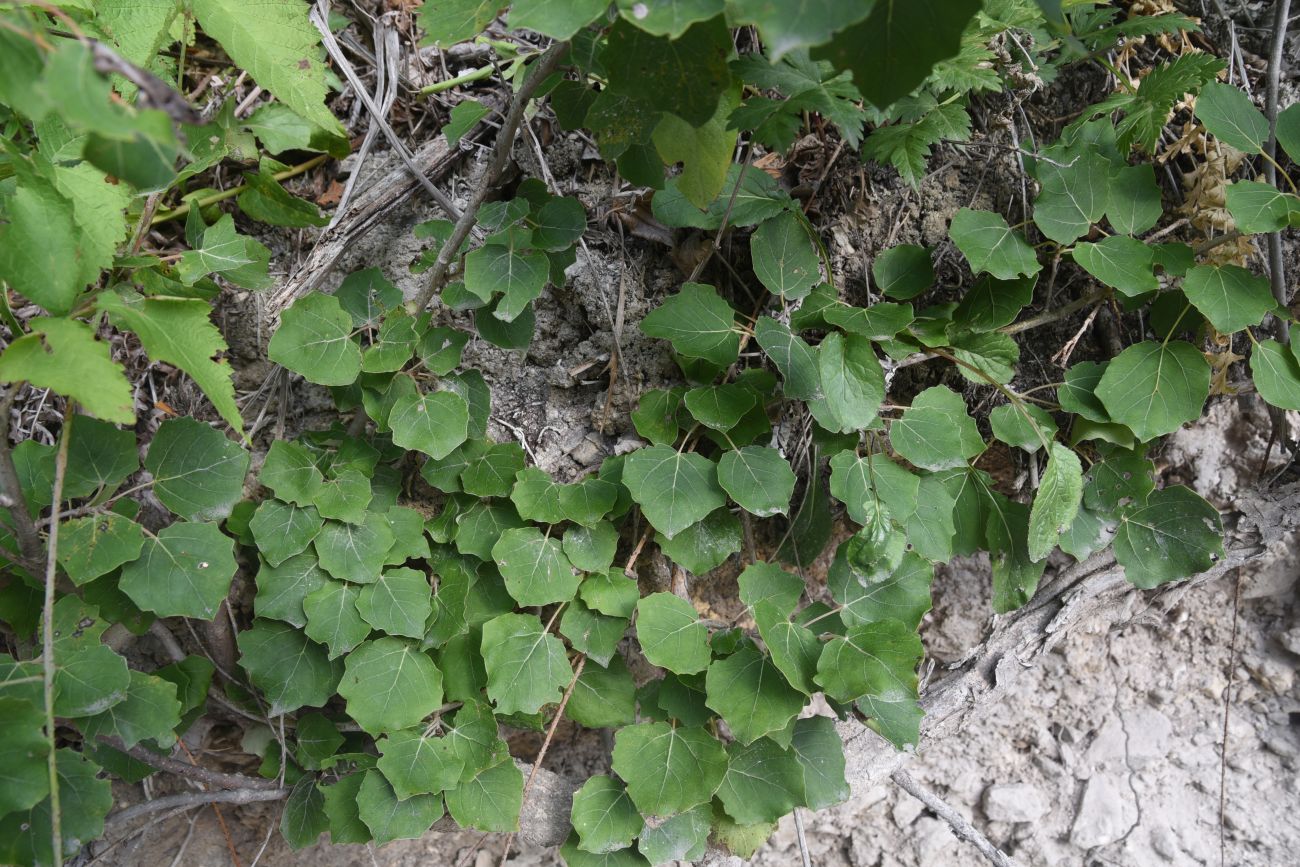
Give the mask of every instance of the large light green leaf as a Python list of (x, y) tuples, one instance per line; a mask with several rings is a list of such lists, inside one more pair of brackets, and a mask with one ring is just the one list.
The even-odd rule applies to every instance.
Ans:
[(1300, 410), (1300, 362), (1295, 353), (1293, 346), (1284, 346), (1273, 339), (1256, 343), (1250, 359), (1251, 374), (1259, 394), (1269, 403), (1281, 409)]
[(683, 401), (692, 418), (711, 429), (726, 432), (735, 427), (755, 405), (757, 398), (755, 392), (739, 384), (729, 383), (723, 385), (694, 387), (685, 393)]
[(581, 849), (596, 854), (603, 854), (627, 848), (640, 833), (645, 823), (620, 782), (610, 776), (599, 775), (591, 777), (574, 795), (571, 821), (579, 836)]
[(399, 398), (392, 408), (389, 418), (394, 443), (404, 448), (417, 450), (437, 460), (445, 458), (468, 438), (469, 408), (465, 398), (451, 391), (438, 391), (426, 394), (415, 393)]
[(506, 530), (493, 547), (493, 558), (500, 570), (509, 594), (522, 606), (537, 606), (572, 600), (577, 591), (581, 579), (564, 553), (560, 540), (544, 536), (535, 526)]
[(690, 452), (679, 452), (668, 446), (656, 446), (636, 451), (627, 456), (624, 467), (623, 482), (652, 525), (669, 539), (725, 504), (726, 498), (717, 481), (717, 466), (702, 455)]
[(324, 482), (323, 475), (316, 465), (310, 452), (298, 443), (281, 440), (272, 443), (259, 473), (259, 481), (273, 491), (279, 499), (302, 506), (311, 505)]
[(986, 274), (980, 276), (962, 298), (953, 314), (953, 322), (973, 332), (984, 332), (996, 330), (1013, 322), (1021, 310), (1031, 302), (1036, 281), (1033, 277), (1010, 280), (999, 280)]
[(868, 426), (876, 419), (885, 395), (885, 387), (883, 371), (870, 341), (861, 335), (833, 332), (824, 339), (818, 349), (818, 365), (822, 385), (823, 397), (809, 405), (815, 417), (827, 429), (843, 433), (851, 433)]
[(346, 656), (344, 673), (338, 687), (338, 693), (347, 700), (348, 714), (366, 731), (372, 734), (395, 731), (416, 725), (443, 704), (443, 675), (427, 654), (421, 652), (414, 643), (394, 637), (383, 637), (364, 643)]
[(1238, 230), (1245, 234), (1256, 234), (1278, 231), (1290, 225), (1300, 224), (1300, 196), (1283, 192), (1272, 185), (1263, 182), (1242, 180), (1229, 184), (1225, 193), (1227, 207), (1235, 222)]
[(655, 540), (662, 552), (671, 560), (693, 574), (702, 575), (719, 566), (729, 557), (740, 550), (742, 545), (742, 528), (740, 520), (725, 508), (715, 510), (699, 522), (688, 527), (669, 540), (661, 534), (656, 534)]
[(652, 863), (657, 865), (672, 861), (696, 862), (705, 856), (712, 817), (712, 807), (706, 803), (667, 818), (653, 827), (646, 825), (638, 840), (637, 851)]
[(1154, 251), (1142, 242), (1126, 236), (1113, 235), (1097, 243), (1078, 243), (1072, 252), (1076, 262), (1104, 284), (1114, 288), (1126, 296), (1133, 297), (1158, 290), (1159, 283), (1153, 272), (1155, 262)]
[(571, 647), (578, 652), (585, 653), (589, 659), (602, 666), (608, 665), (616, 654), (618, 645), (624, 636), (629, 622), (627, 618), (607, 615), (589, 608), (579, 599), (574, 599), (567, 606), (560, 621), (560, 633), (569, 640)]
[(832, 638), (826, 645), (818, 664), (818, 681), (830, 696), (840, 701), (857, 701), (860, 709), (870, 717), (870, 726), (901, 749), (918, 741), (921, 713), (917, 699), (917, 680), (915, 669), (924, 653), (919, 637), (899, 621), (887, 620), (851, 628), (845, 636)]
[(226, 214), (202, 232), (201, 244), (183, 253), (177, 265), (177, 275), (184, 284), (191, 285), (210, 274), (219, 274), (227, 281), (242, 287), (257, 290), (268, 288), (274, 282), (267, 273), (271, 252), (255, 238), (238, 234), (231, 216)]
[(719, 461), (717, 472), (719, 484), (743, 509), (759, 517), (767, 517), (777, 514), (787, 514), (796, 481), (796, 477), (788, 462), (775, 448), (756, 446), (747, 446), (740, 449), (726, 452)]
[(281, 314), (281, 324), (268, 344), (268, 355), (270, 359), (320, 385), (339, 386), (350, 385), (361, 371), (361, 349), (351, 338), (353, 326), (352, 316), (342, 309), (336, 297), (313, 292), (298, 299)]
[(759, 561), (748, 565), (737, 578), (740, 600), (753, 609), (761, 603), (766, 603), (774, 607), (780, 613), (787, 616), (794, 611), (804, 591), (804, 581), (798, 576), (790, 573), (774, 564)]
[(633, 0), (618, 0), (617, 5), (622, 16), (649, 33), (675, 39), (694, 23), (711, 18), (723, 11), (724, 0), (650, 0), (644, 3)]
[(613, 771), (626, 782), (629, 796), (643, 815), (670, 816), (708, 802), (721, 784), (726, 772), (728, 760), (723, 745), (703, 728), (674, 726), (659, 721), (623, 727), (616, 733), (612, 762)]
[(1214, 81), (1201, 88), (1196, 101), (1196, 115), (1211, 133), (1229, 146), (1248, 153), (1260, 153), (1269, 134), (1269, 122), (1247, 95), (1238, 87)]
[(277, 716), (305, 706), (323, 707), (338, 687), (343, 666), (337, 661), (330, 662), (324, 647), (308, 639), (301, 630), (289, 624), (257, 619), (252, 627), (239, 633), (237, 640), (240, 652), (240, 665), (248, 672), (250, 680), (271, 700), (270, 715)]
[(1012, 404), (1005, 404), (994, 409), (990, 414), (990, 426), (994, 436), (1001, 441), (1014, 447), (1020, 448), (1031, 454), (1038, 452), (1043, 446), (1044, 441), (1050, 442), (1055, 436), (1058, 430), (1055, 422), (1051, 415), (1037, 405), (1025, 404), (1019, 407)]
[(361, 524), (367, 519), (369, 506), (374, 496), (369, 470), (348, 466), (340, 468), (336, 466), (331, 476), (322, 482), (311, 502), (322, 517), (353, 524)]
[(535, 713), (543, 706), (560, 700), (562, 692), (572, 678), (572, 672), (562, 642), (546, 632), (540, 620), (535, 615), (503, 614), (483, 623), (481, 647), (487, 674), (487, 694), (494, 703), (499, 714)]
[[(852, 69), (854, 83), (863, 96), (878, 108), (883, 109), (909, 94), (929, 76), (936, 63), (958, 55), (961, 45), (962, 35), (969, 21), (981, 7), (979, 0), (876, 0), (865, 20), (839, 31), (827, 45), (813, 49), (814, 58), (830, 60), (837, 70)], [(850, 4), (852, 11), (837, 12), (835, 21), (854, 20), (864, 4)], [(783, 6), (779, 13), (786, 21), (793, 10)]]
[(1244, 268), (1233, 265), (1197, 265), (1188, 270), (1181, 289), (1187, 298), (1214, 326), (1221, 334), (1229, 334), (1260, 323), (1266, 314), (1277, 307), (1267, 278), (1256, 276)]
[(484, 301), (490, 301), (494, 294), (500, 293), (503, 297), (494, 314), (498, 319), (509, 322), (517, 318), (529, 302), (537, 298), (545, 287), (549, 274), (549, 261), (542, 251), (522, 249), (512, 243), (508, 246), (504, 244), (489, 244), (475, 250), (465, 257), (465, 287)]
[(1221, 519), (1217, 510), (1192, 490), (1182, 485), (1151, 492), (1143, 504), (1136, 504), (1121, 511), (1114, 546), (1115, 557), (1124, 568), (1126, 578), (1137, 587), (1147, 589), (1169, 582), (1186, 578), (1209, 569), (1223, 554)]
[(1032, 276), (1042, 269), (1032, 249), (1018, 233), (1012, 230), (1001, 215), (991, 212), (961, 208), (952, 219), (949, 231), (951, 238), (970, 264), (975, 273), (987, 272), (997, 279), (1009, 280), (1022, 276)]
[(774, 294), (788, 300), (797, 300), (806, 296), (820, 279), (820, 261), (804, 221), (792, 211), (784, 211), (772, 219), (762, 223), (751, 237), (750, 244), (753, 266), (756, 275), (766, 288)]
[(162, 529), (146, 541), (140, 558), (123, 567), (119, 587), (139, 608), (164, 616), (182, 616), (212, 621), (229, 591), (237, 566), (234, 556), (234, 541), (223, 534), (215, 523), (178, 522)]
[(651, 664), (665, 668), (677, 674), (691, 674), (703, 671), (709, 666), (708, 630), (691, 604), (671, 593), (659, 592), (644, 597), (638, 602), (636, 628), (642, 652)]
[(1082, 468), (1078, 456), (1066, 446), (1053, 442), (1050, 449), (1048, 463), (1031, 509), (1028, 536), (1028, 552), (1033, 561), (1043, 560), (1056, 545), (1059, 535), (1071, 526), (1078, 511), (1082, 496)]
[(1146, 340), (1128, 347), (1110, 362), (1095, 391), (1112, 420), (1128, 426), (1140, 440), (1145, 441), (1175, 431), (1183, 424), (1199, 417), (1210, 387), (1210, 366), (1201, 352), (1185, 341), (1174, 340), (1164, 344)]
[(129, 424), (135, 417), (131, 388), (120, 365), (112, 361), (109, 343), (97, 341), (91, 328), (76, 320), (38, 316), (29, 323), (30, 332), (13, 340), (0, 356), (0, 381), (14, 383), (26, 381), (36, 388), (48, 388), (61, 395), (73, 398), (87, 413), (106, 421)]
[[(716, 202), (724, 189), (732, 163), (738, 133), (728, 119), (740, 101), (740, 87), (734, 83), (723, 92), (712, 117), (703, 124), (694, 125), (671, 113), (662, 115), (651, 136), (656, 151), (664, 164), (682, 163), (682, 170), (673, 180), (674, 188), (694, 207), (704, 209)], [(659, 169), (653, 166), (648, 170), (657, 181)]]
[(240, 68), (248, 71), (258, 83), (295, 111), (323, 129), (333, 131), (341, 126), (324, 104), (327, 93), (328, 69), (324, 62), (318, 33), (308, 19), (308, 5), (300, 0), (268, 0), (251, 7), (236, 0), (194, 0), (192, 10), (204, 32), (218, 42)]
[(778, 668), (767, 657), (752, 646), (746, 646), (727, 657), (710, 663), (706, 676), (707, 704), (726, 721), (734, 736), (741, 743), (748, 744), (767, 734), (782, 731), (804, 706), (805, 696), (790, 686)]
[(920, 393), (899, 419), (893, 422), (890, 428), (890, 441), (899, 454), (915, 465), (926, 469), (937, 470), (959, 467), (983, 450), (984, 442), (960, 395), (945, 386), (933, 386)]
[(642, 320), (641, 329), (648, 336), (670, 340), (678, 353), (684, 356), (704, 359), (718, 366), (725, 366), (735, 361), (739, 351), (740, 335), (735, 326), (735, 312), (728, 303), (719, 296), (713, 287), (695, 283), (685, 283), (679, 293), (670, 297), (659, 307), (652, 311)]

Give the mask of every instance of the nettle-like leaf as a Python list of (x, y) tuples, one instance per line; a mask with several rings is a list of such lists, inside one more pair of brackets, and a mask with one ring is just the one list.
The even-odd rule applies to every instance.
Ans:
[(1023, 276), (1028, 277), (1037, 274), (1042, 269), (1032, 249), (1021, 235), (1012, 230), (1002, 216), (996, 213), (961, 208), (952, 219), (949, 231), (952, 240), (968, 261), (976, 274), (987, 272), (997, 279), (1008, 280)]
[(616, 733), (612, 764), (614, 772), (626, 782), (629, 797), (644, 816), (671, 816), (708, 802), (722, 783), (728, 764), (727, 754), (721, 743), (702, 728), (670, 725), (662, 722), (648, 722), (624, 727)]
[(1125, 425), (1143, 442), (1175, 431), (1183, 424), (1199, 417), (1210, 387), (1210, 366), (1201, 352), (1187, 342), (1174, 340), (1163, 343), (1146, 341), (1130, 346), (1110, 361), (1094, 391), (1112, 419)]
[(298, 299), (281, 314), (281, 324), (268, 344), (268, 355), (270, 359), (320, 385), (337, 386), (350, 385), (361, 371), (362, 353), (357, 343), (352, 340), (353, 318), (341, 306), (336, 297), (319, 293), (311, 293)]
[(30, 333), (16, 337), (0, 356), (0, 380), (7, 382), (27, 381), (37, 388), (47, 388), (72, 398), (89, 413), (103, 420), (129, 424), (135, 417), (130, 386), (121, 367), (111, 360), (109, 344), (97, 340), (91, 328), (77, 320), (39, 317), (30, 322)]
[(1206, 571), (1223, 555), (1221, 519), (1216, 509), (1193, 491), (1183, 485), (1150, 492), (1144, 503), (1121, 510), (1114, 545), (1115, 557), (1124, 568), (1126, 578), (1137, 587), (1148, 589)]
[(726, 366), (735, 361), (739, 351), (740, 335), (735, 326), (735, 312), (728, 303), (719, 296), (713, 287), (695, 283), (686, 283), (676, 295), (670, 297), (659, 307), (647, 314), (641, 324), (642, 331), (649, 336), (670, 340), (678, 353), (684, 356), (703, 359), (719, 366)]
[(482, 630), (482, 652), (487, 675), (487, 693), (500, 714), (535, 713), (544, 705), (558, 701), (572, 677), (572, 672), (561, 641), (546, 632), (540, 620), (534, 615), (503, 614), (484, 623)]
[(346, 656), (344, 671), (338, 685), (338, 693), (347, 700), (348, 714), (366, 731), (372, 734), (396, 731), (416, 725), (442, 704), (443, 682), (442, 674), (428, 655), (422, 652), (411, 642), (396, 637), (382, 637), (362, 644)]

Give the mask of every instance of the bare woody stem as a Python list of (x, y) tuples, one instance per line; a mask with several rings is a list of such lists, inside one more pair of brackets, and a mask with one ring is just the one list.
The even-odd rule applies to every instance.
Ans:
[(479, 209), (499, 180), (507, 164), (515, 136), (521, 124), (530, 99), (540, 85), (556, 68), (568, 48), (567, 42), (553, 44), (527, 71), (525, 80), (513, 98), (495, 144), (490, 161), (450, 235), (439, 251), (427, 284), (415, 301), (416, 310), (423, 311), (445, 284), (451, 264), (462, 244), (468, 237), (475, 223)]
[(230, 774), (212, 770), (158, 754), (139, 746), (129, 748), (117, 737), (101, 737), (100, 740), (118, 750), (126, 753), (132, 757), (155, 768), (187, 779), (191, 779), (217, 788), (229, 790), (252, 789), (274, 790), (280, 787), (275, 781), (238, 774)]
[(46, 564), (42, 618), (42, 648), (43, 686), (47, 736), (49, 743), (48, 757), (50, 809), (53, 865), (61, 867), (63, 861), (60, 804), (59, 797), (53, 683), (55, 670), (53, 614), (57, 568), (57, 550), (59, 530), (59, 509), (63, 494), (74, 415), (74, 403), (69, 399), (65, 408), (63, 425), (55, 466), (55, 474), (52, 493), (51, 520)]

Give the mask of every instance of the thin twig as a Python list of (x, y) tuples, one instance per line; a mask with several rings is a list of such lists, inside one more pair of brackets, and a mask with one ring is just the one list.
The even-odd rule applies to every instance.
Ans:
[(448, 238), (439, 251), (427, 283), (415, 300), (415, 310), (423, 311), (443, 286), (453, 259), (474, 226), (479, 209), (505, 169), (516, 135), (531, 97), (538, 87), (555, 70), (568, 47), (567, 42), (553, 44), (526, 72), (525, 80), (513, 98), (495, 144), (491, 159)]
[(1221, 867), (1226, 866), (1226, 776), (1232, 685), (1235, 670), (1236, 650), (1239, 613), (1241, 571), (1239, 567), (1235, 572), (1233, 603), (1233, 615), (1227, 672), (1227, 681), (1224, 692), (1219, 803), (1219, 827), (1220, 861)]
[(228, 790), (193, 792), (162, 797), (126, 808), (105, 818), (105, 834), (117, 826), (152, 813), (179, 807), (185, 809), (218, 803), (242, 804), (281, 800), (287, 798), (290, 793), (289, 789), (240, 789)]
[(198, 765), (159, 755), (139, 745), (129, 748), (117, 737), (101, 737), (100, 740), (120, 751), (159, 770), (226, 790), (251, 789), (260, 789), (271, 790), (280, 788), (274, 781), (237, 774), (230, 774), (208, 769)]
[[(543, 763), (561, 719), (585, 665), (586, 655), (580, 654), (572, 679), (563, 696), (534, 763), (522, 791), (520, 811), (522, 812), (532, 785), (537, 774)], [(500, 864), (503, 867), (508, 859), (514, 837), (513, 833), (507, 836)]]
[(59, 530), (58, 515), (63, 493), (74, 414), (74, 404), (70, 399), (66, 406), (55, 467), (46, 568), (44, 585), (42, 662), (43, 666), (43, 685), (47, 735), (49, 744), (48, 757), (50, 810), (53, 860), (55, 867), (61, 867), (63, 861), (56, 736), (54, 713), (54, 690), (53, 683), (55, 670), (53, 613), (57, 572), (57, 550)]
[(797, 842), (799, 847), (802, 867), (812, 867), (811, 857), (807, 842), (805, 830), (802, 816), (798, 807), (793, 810), (793, 819), (796, 831)]
[(1016, 862), (992, 844), (984, 834), (977, 829), (959, 813), (936, 795), (923, 787), (909, 774), (902, 768), (891, 773), (891, 779), (905, 791), (923, 803), (929, 810), (948, 823), (955, 836), (972, 844), (985, 858), (998, 867), (1016, 867)]

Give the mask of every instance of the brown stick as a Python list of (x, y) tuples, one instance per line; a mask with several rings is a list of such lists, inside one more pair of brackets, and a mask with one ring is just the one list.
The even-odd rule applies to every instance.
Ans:
[(129, 755), (134, 758), (159, 770), (226, 790), (255, 789), (273, 790), (280, 787), (275, 781), (238, 774), (230, 774), (208, 769), (198, 765), (159, 755), (139, 745), (129, 748), (118, 738), (109, 736), (98, 738), (110, 746)]

